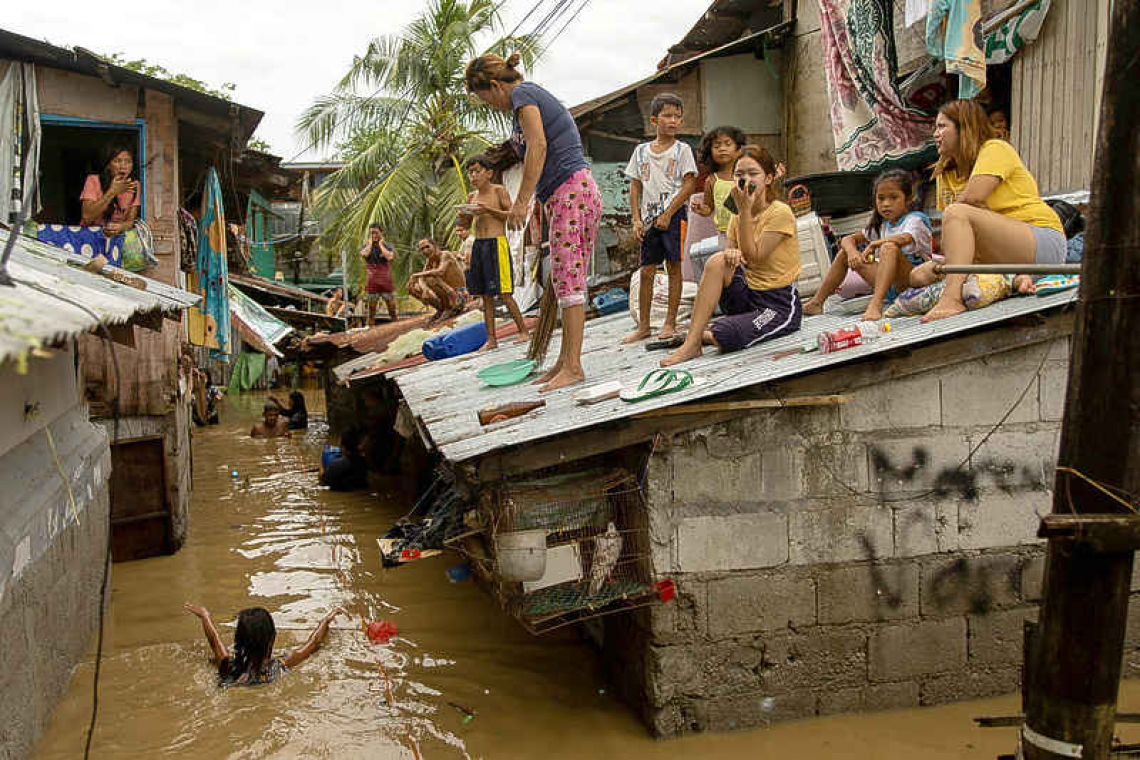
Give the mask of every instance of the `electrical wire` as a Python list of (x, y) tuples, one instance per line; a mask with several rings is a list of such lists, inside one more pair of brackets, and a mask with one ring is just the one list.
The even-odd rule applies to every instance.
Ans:
[(547, 45), (548, 48), (553, 47), (554, 44), (570, 24), (574, 22), (586, 7), (590, 4), (591, 0), (583, 0), (580, 6), (552, 38)]

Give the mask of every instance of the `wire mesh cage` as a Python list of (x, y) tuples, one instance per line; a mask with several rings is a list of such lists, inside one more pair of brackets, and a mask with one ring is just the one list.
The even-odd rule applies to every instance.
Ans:
[[(497, 575), (499, 594), (506, 609), (533, 633), (542, 633), (581, 620), (655, 602), (657, 594), (651, 568), (647, 522), (642, 495), (635, 479), (625, 470), (598, 469), (566, 475), (511, 483), (491, 497), (491, 538), (524, 531), (542, 531), (546, 533), (544, 563), (540, 578), (521, 582), (505, 580), (501, 572)], [(497, 558), (497, 567), (502, 567), (502, 557)]]

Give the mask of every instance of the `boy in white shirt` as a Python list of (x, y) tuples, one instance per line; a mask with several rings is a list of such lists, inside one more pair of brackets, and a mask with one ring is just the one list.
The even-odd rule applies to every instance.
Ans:
[(696, 188), (697, 167), (691, 147), (675, 138), (683, 122), (683, 102), (676, 94), (662, 93), (653, 98), (650, 123), (656, 128), (656, 139), (637, 146), (624, 173), (630, 178), (630, 201), (634, 232), (641, 242), (640, 264), (639, 323), (637, 329), (622, 341), (628, 344), (649, 337), (651, 331), (649, 321), (657, 265), (665, 264), (669, 279), (668, 308), (665, 322), (658, 337), (662, 340), (674, 339), (676, 332), (676, 319), (682, 288), (681, 224), (687, 218), (686, 203)]

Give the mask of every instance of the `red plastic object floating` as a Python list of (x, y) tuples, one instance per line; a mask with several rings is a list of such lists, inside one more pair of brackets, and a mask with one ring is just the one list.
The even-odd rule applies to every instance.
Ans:
[(654, 587), (660, 601), (665, 602), (672, 601), (675, 597), (676, 593), (675, 582), (671, 579), (667, 578), (657, 582)]
[(396, 625), (388, 621), (373, 621), (367, 625), (365, 632), (370, 641), (379, 644), (385, 644), (393, 637), (399, 634)]
[(422, 553), (420, 549), (403, 549), (399, 558), (404, 561), (419, 559)]

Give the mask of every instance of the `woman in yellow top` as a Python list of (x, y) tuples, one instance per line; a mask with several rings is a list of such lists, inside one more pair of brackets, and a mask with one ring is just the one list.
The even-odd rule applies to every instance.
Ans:
[[(938, 197), (938, 207), (943, 210), (942, 249), (947, 264), (993, 263), (998, 264), (1059, 264), (1065, 260), (1066, 243), (1061, 222), (1055, 213), (1040, 197), (1036, 181), (1026, 168), (1016, 151), (1008, 142), (994, 138), (994, 131), (982, 106), (973, 101), (956, 100), (942, 106), (936, 120), (934, 137), (940, 156), (934, 168)], [(942, 319), (965, 311), (962, 290), (967, 275), (947, 274), (944, 295), (922, 321)], [(912, 273), (912, 285), (929, 281), (929, 274), (920, 267)]]
[[(788, 205), (775, 199), (776, 164), (767, 149), (750, 144), (741, 149), (733, 170), (734, 185), (730, 194), (740, 212), (731, 219), (727, 233), (729, 247), (709, 259), (704, 269), (693, 310), (690, 329), (683, 345), (660, 363), (663, 367), (700, 357), (703, 344), (715, 345), (725, 352), (736, 351), (799, 330), (803, 311), (795, 283), (801, 272), (799, 247), (795, 216)], [(726, 314), (709, 324), (710, 316), (718, 302)]]

